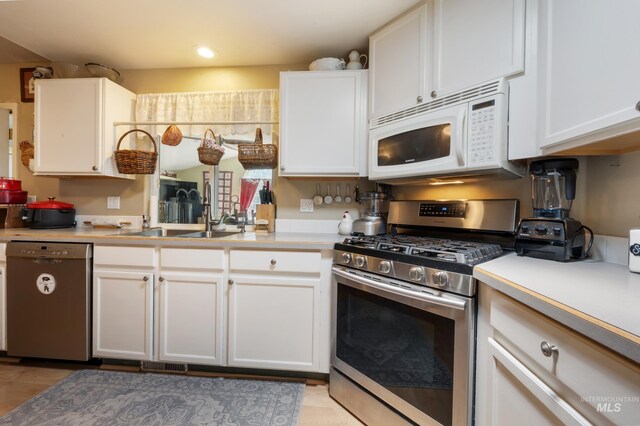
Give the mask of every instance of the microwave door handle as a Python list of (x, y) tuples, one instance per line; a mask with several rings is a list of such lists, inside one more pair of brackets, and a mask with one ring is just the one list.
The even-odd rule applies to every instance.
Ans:
[(464, 156), (465, 142), (464, 137), (465, 133), (464, 133), (466, 125), (466, 117), (467, 109), (463, 107), (458, 113), (456, 123), (456, 153), (457, 161), (459, 166), (464, 166), (465, 164)]

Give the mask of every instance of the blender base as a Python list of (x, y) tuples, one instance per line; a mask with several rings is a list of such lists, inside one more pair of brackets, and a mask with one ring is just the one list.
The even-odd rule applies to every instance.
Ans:
[(520, 221), (515, 243), (515, 250), (518, 256), (524, 256), (564, 262), (585, 258), (585, 228), (579, 221), (568, 218), (527, 218)]

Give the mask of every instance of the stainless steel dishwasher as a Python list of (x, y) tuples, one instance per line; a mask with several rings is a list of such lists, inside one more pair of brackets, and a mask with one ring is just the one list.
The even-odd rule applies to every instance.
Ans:
[(7, 352), (8, 356), (87, 361), (90, 357), (90, 347), (91, 317), (90, 319), (92, 245), (75, 243), (21, 242), (9, 242), (6, 249), (7, 265)]

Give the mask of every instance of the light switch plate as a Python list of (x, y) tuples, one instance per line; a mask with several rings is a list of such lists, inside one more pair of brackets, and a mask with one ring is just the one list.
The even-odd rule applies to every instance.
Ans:
[(118, 196), (108, 196), (107, 199), (107, 209), (120, 209), (120, 197)]
[(311, 199), (300, 199), (300, 212), (313, 213), (314, 211), (314, 207), (313, 200)]

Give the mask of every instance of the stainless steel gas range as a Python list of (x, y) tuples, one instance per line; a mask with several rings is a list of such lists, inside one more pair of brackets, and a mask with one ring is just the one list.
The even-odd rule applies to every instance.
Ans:
[(351, 236), (335, 246), (334, 255), (332, 299), (333, 303), (330, 395), (369, 425), (418, 424), (466, 425), (472, 423), (475, 351), (476, 281), (472, 276), (473, 266), (502, 255), (505, 249), (512, 249), (518, 216), (518, 200), (457, 200), (453, 201), (391, 201), (388, 220), (389, 234), (381, 236)]

